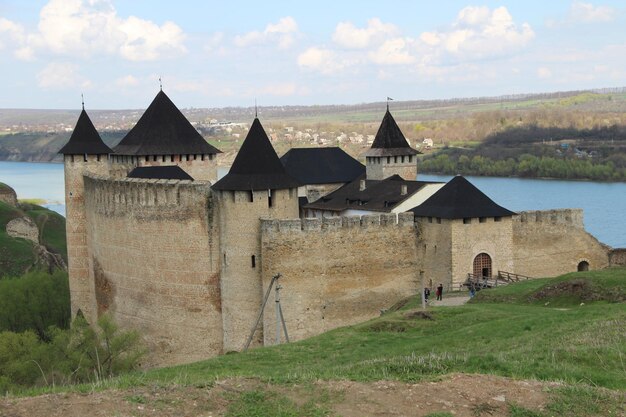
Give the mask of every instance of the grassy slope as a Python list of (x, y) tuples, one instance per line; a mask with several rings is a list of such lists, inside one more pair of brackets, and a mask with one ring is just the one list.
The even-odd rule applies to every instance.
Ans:
[(21, 276), (25, 270), (35, 262), (35, 255), (32, 243), (24, 239), (12, 238), (6, 234), (6, 224), (12, 219), (26, 215), (30, 216), (40, 227), (40, 240), (52, 252), (60, 253), (67, 261), (67, 252), (65, 236), (65, 219), (60, 215), (43, 207), (32, 204), (24, 204), (19, 209), (0, 201), (0, 276)]
[[(624, 303), (588, 302), (581, 306), (578, 299), (572, 299), (566, 308), (557, 308), (524, 301), (524, 295), (550, 285), (550, 281), (537, 280), (508, 287), (486, 291), (472, 304), (454, 308), (431, 308), (434, 320), (407, 319), (405, 309), (359, 325), (339, 329), (298, 343), (254, 350), (247, 353), (228, 355), (189, 365), (153, 370), (126, 380), (129, 384), (136, 378), (143, 382), (170, 382), (198, 384), (230, 376), (248, 376), (279, 383), (310, 381), (321, 379), (352, 379), (362, 381), (389, 379), (412, 381), (452, 372), (489, 373), (518, 378), (535, 378), (543, 380), (561, 380), (570, 383), (583, 382), (615, 389), (626, 389), (626, 309)], [(626, 269), (614, 269), (601, 272), (585, 273), (559, 278), (565, 280), (584, 276), (595, 281), (599, 288), (609, 287), (626, 297)], [(494, 302), (499, 293), (507, 302)], [(491, 302), (480, 302), (480, 298), (489, 298)]]

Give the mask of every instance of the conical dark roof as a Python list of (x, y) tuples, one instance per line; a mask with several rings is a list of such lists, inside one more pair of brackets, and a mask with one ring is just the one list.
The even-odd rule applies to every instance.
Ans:
[(60, 149), (58, 153), (67, 155), (68, 154), (111, 154), (113, 152), (102, 140), (90, 119), (85, 110), (83, 109), (80, 114), (79, 118), (67, 144)]
[(511, 216), (517, 214), (509, 210), (498, 205), (466, 179), (462, 176), (456, 176), (428, 199), (418, 206), (412, 209), (416, 217), (438, 217), (446, 219), (455, 219), (477, 217), (498, 217)]
[(206, 142), (164, 92), (161, 90), (136, 124), (114, 149), (116, 154), (127, 155), (168, 155), (191, 154), (216, 154), (222, 152)]
[(413, 155), (420, 153), (409, 146), (409, 145), (390, 112), (389, 109), (387, 109), (370, 150), (369, 149), (365, 156), (390, 156)]
[(299, 185), (297, 181), (287, 174), (268, 138), (259, 120), (256, 117), (238, 153), (228, 174), (211, 187), (217, 190), (254, 190), (295, 188)]
[(365, 166), (336, 146), (326, 148), (292, 148), (279, 159), (288, 173), (302, 184), (316, 184), (347, 183), (352, 181), (356, 178), (365, 173)]

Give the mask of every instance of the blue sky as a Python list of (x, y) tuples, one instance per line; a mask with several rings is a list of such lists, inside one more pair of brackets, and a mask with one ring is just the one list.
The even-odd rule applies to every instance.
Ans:
[(321, 1), (309, 2), (287, 1), (192, 1), (160, 2), (144, 0), (0, 0), (0, 74), (5, 83), (0, 96), (0, 108), (79, 108), (81, 92), (85, 94), (86, 107), (93, 109), (145, 108), (157, 92), (159, 75), (163, 80), (164, 89), (179, 107), (251, 106), (256, 98), (260, 105), (341, 104), (381, 101), (390, 96), (398, 100), (450, 98), (626, 86), (626, 6), (623, 1), (479, 1)]

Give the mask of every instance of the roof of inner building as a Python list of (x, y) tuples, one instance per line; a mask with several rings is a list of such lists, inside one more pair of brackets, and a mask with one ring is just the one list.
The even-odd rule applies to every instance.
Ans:
[(503, 217), (517, 214), (497, 204), (465, 178), (459, 175), (455, 177), (434, 194), (428, 199), (418, 206), (412, 209), (416, 217), (437, 217), (447, 219), (455, 219), (477, 217)]
[(337, 147), (330, 147), (326, 148), (292, 148), (279, 159), (285, 168), (286, 172), (296, 179), (302, 184), (322, 184), (345, 183), (350, 182), (365, 173), (365, 166), (342, 150)]

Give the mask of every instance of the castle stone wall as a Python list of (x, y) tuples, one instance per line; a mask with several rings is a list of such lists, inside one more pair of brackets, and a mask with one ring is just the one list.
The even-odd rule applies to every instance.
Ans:
[(584, 229), (582, 209), (562, 209), (560, 210), (532, 211), (522, 212), (513, 217), (513, 238), (514, 250), (512, 255), (516, 273), (533, 277), (548, 277), (576, 271), (579, 263), (584, 261), (589, 263), (589, 269), (600, 269), (609, 265), (609, 247), (601, 243)]
[[(341, 326), (350, 325), (378, 316), (381, 309), (386, 309), (401, 299), (418, 293), (415, 228), (412, 213), (370, 215), (359, 217), (336, 217), (320, 219), (261, 220), (261, 233), (263, 264), (263, 292), (267, 289), (272, 278), (277, 273), (281, 273), (281, 303), (291, 341), (316, 335)], [(265, 344), (274, 344), (276, 324), (273, 293), (263, 316)]]
[(452, 279), (452, 286), (456, 289), (467, 279), (468, 273), (473, 273), (473, 264), (477, 254), (486, 253), (492, 260), (492, 276), (497, 275), (498, 271), (514, 272), (515, 268), (513, 257), (515, 250), (513, 246), (513, 222), (511, 217), (501, 217), (498, 222), (493, 216), (483, 218), (471, 218), (466, 222), (462, 219), (456, 219), (451, 221)]
[[(250, 191), (215, 191), (219, 204), (221, 255), (221, 284), (223, 316), (224, 348), (225, 352), (242, 350), (259, 311), (262, 299), (261, 271), (265, 260), (261, 248), (260, 218), (298, 218), (298, 205), (297, 189), (272, 190), (272, 203), (270, 208), (268, 190), (254, 191), (250, 202)], [(253, 340), (255, 346), (262, 343), (263, 331), (258, 331)]]
[(444, 284), (444, 288), (449, 288), (452, 284), (452, 250), (451, 233), (452, 221), (444, 219), (440, 219), (424, 217), (418, 217), (416, 221), (417, 232), (416, 235), (417, 243), (416, 241), (419, 264), (419, 271), (424, 280), (424, 286), (432, 289), (440, 283)]
[(195, 361), (222, 353), (222, 325), (218, 262), (215, 246), (219, 245), (215, 221), (214, 203), (208, 183), (170, 180), (114, 179), (92, 176), (85, 178), (85, 200), (88, 242), (90, 250), (87, 267), (92, 271), (98, 315), (109, 312), (122, 327), (139, 330), (150, 350), (149, 365), (163, 365)]
[(93, 322), (97, 319), (97, 312), (95, 303), (94, 278), (89, 267), (90, 251), (87, 238), (87, 224), (84, 200), (84, 185), (83, 176), (87, 174), (108, 175), (109, 171), (109, 161), (106, 155), (64, 155), (64, 164), (65, 193), (66, 213), (66, 234), (68, 257), (68, 269), (72, 318), (80, 309), (86, 319)]
[(617, 249), (612, 249), (609, 254), (609, 263), (611, 267), (614, 266), (626, 266), (626, 248), (615, 248)]
[[(411, 157), (411, 162), (409, 162), (409, 156), (404, 156), (404, 161), (402, 160), (403, 156), (377, 157), (370, 157), (366, 158), (366, 175), (368, 180), (382, 180), (396, 174), (406, 180), (414, 181), (417, 176), (417, 157), (413, 154)], [(390, 162), (387, 162), (388, 158)]]

